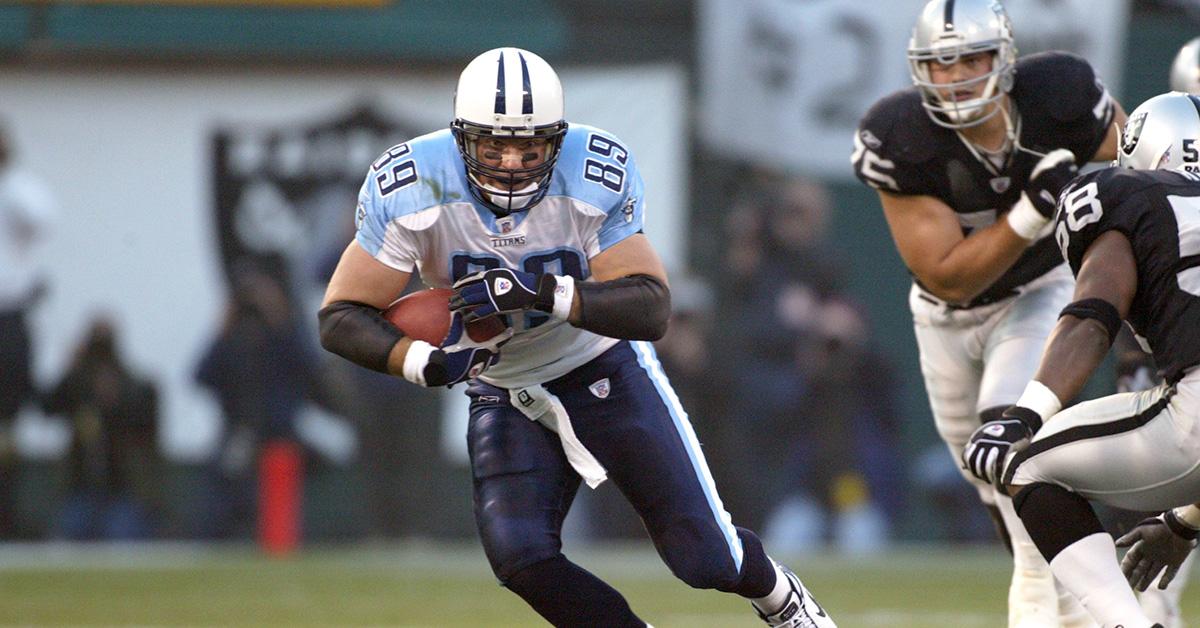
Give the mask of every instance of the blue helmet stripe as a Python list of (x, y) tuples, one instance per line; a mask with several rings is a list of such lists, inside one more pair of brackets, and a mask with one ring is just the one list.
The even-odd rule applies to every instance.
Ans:
[(530, 77), (526, 61), (523, 55), (517, 53), (521, 64), (523, 87), (523, 94), (522, 115), (529, 115), (533, 113), (533, 107)]
[(494, 112), (496, 114), (502, 115), (506, 113), (505, 89), (504, 54), (502, 51), (499, 57), (495, 105)]

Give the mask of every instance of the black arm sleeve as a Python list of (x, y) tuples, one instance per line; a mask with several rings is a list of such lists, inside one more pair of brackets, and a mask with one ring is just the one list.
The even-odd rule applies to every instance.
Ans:
[(607, 337), (631, 340), (658, 340), (666, 333), (670, 311), (670, 294), (666, 285), (658, 279), (647, 275), (638, 274), (603, 282), (579, 282), (575, 284), (580, 306), (579, 327)]
[(381, 311), (367, 304), (349, 301), (336, 301), (319, 310), (318, 315), (321, 346), (327, 350), (360, 365), (382, 373), (388, 373), (388, 357), (395, 344), (404, 336), (402, 332), (382, 317)]

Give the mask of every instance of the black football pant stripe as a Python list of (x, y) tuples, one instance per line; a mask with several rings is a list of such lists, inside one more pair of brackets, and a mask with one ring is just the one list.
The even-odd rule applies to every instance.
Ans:
[(1016, 470), (1025, 460), (1059, 446), (1083, 440), (1110, 436), (1138, 429), (1160, 414), (1166, 407), (1176, 389), (1170, 388), (1163, 397), (1145, 410), (1135, 415), (1100, 424), (1083, 425), (1068, 429), (1043, 439), (1034, 441), (1028, 448), (1016, 454), (1005, 472), (1003, 483), (1008, 484), (1012, 482)]

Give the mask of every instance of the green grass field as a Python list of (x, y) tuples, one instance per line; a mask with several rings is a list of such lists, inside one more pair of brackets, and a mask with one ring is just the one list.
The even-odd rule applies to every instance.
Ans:
[[(307, 549), (291, 559), (268, 559), (247, 548), (214, 549), (200, 546), (139, 546), (80, 548), (61, 546), (0, 547), (0, 625), (79, 626), (321, 626), (492, 627), (545, 626), (513, 595), (496, 585), (477, 546), (397, 545)], [(1003, 627), (1008, 558), (996, 548), (909, 548), (866, 558), (841, 558), (830, 555), (796, 557), (789, 561), (842, 628), (942, 628)], [(639, 614), (659, 628), (728, 628), (760, 626), (744, 601), (728, 594), (693, 590), (673, 579), (651, 551), (643, 547), (605, 546), (577, 552), (571, 556), (621, 589)], [(1187, 617), (1200, 617), (1200, 595), (1191, 590), (1184, 603)]]

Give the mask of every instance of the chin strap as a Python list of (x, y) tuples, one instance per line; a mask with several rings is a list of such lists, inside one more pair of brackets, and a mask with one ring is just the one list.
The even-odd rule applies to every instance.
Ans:
[[(509, 211), (519, 211), (531, 205), (532, 200), (538, 197), (539, 186), (535, 180), (525, 187), (518, 190), (505, 190), (476, 181), (472, 174), (472, 183), (478, 186), (491, 202), (499, 207), (505, 208)], [(520, 192), (520, 196), (513, 196), (513, 192)]]

